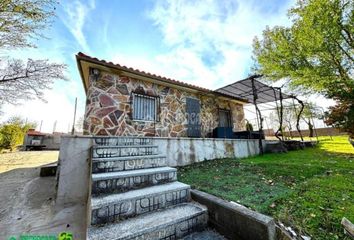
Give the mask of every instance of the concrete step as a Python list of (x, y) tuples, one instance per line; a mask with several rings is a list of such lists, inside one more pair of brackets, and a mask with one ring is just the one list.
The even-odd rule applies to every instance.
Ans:
[(207, 229), (201, 232), (195, 232), (183, 238), (183, 240), (226, 240), (228, 239), (221, 235), (217, 232), (211, 229)]
[(138, 169), (142, 169), (160, 167), (166, 166), (166, 155), (157, 154), (159, 155), (136, 156), (119, 157), (111, 158), (92, 158), (92, 172), (95, 173), (122, 171)]
[(158, 146), (154, 145), (143, 145), (121, 146), (100, 146), (94, 145), (92, 148), (92, 158), (109, 158), (120, 157), (135, 156), (156, 155), (158, 154)]
[(185, 203), (163, 210), (139, 216), (122, 222), (104, 225), (100, 227), (94, 226), (90, 226), (88, 233), (88, 239), (93, 240), (105, 240), (150, 239), (158, 240), (159, 239), (179, 239), (195, 231), (201, 231), (206, 228), (208, 219), (207, 209), (203, 206), (195, 203)]
[(55, 163), (47, 164), (40, 167), (40, 177), (47, 177), (56, 176), (57, 169), (57, 165), (58, 165), (56, 161)]
[(124, 193), (112, 194), (105, 196), (100, 196), (92, 197), (91, 202), (91, 208), (92, 212), (91, 217), (91, 223), (92, 225), (112, 222), (121, 220), (138, 215), (166, 208), (181, 203), (188, 202), (190, 199), (190, 186), (179, 182), (174, 182), (161, 185), (154, 186), (136, 190), (132, 190)]
[(140, 137), (136, 137), (132, 136), (134, 137), (94, 137), (94, 145), (105, 146), (117, 146), (136, 145), (153, 145), (153, 138)]
[(157, 168), (143, 169), (126, 171), (103, 173), (98, 173), (92, 174), (92, 195), (114, 193), (118, 193), (125, 192), (130, 190), (137, 189), (149, 186), (157, 185), (175, 181), (177, 180), (177, 169), (169, 167), (161, 167)]

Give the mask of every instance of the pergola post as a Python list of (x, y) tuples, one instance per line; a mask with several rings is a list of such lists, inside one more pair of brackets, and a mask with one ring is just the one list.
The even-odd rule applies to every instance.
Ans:
[[(258, 125), (259, 133), (259, 150), (261, 155), (263, 155), (263, 148), (262, 137), (263, 123), (263, 119), (260, 111), (257, 105), (257, 97), (258, 99), (257, 90), (255, 86), (254, 79), (255, 78), (251, 78), (252, 85), (253, 97), (253, 102), (255, 106), (256, 112), (256, 116), (257, 120), (259, 127)], [(258, 122), (258, 118), (259, 116), (259, 120)]]
[[(277, 113), (279, 121), (279, 127), (275, 133), (275, 135), (278, 139), (280, 141), (284, 141), (283, 130), (282, 132), (283, 118), (283, 110), (282, 97), (281, 88), (277, 88), (279, 92), (280, 108), (279, 107), (277, 101), (277, 97), (275, 87), (272, 87), (274, 94), (274, 96), (276, 104)], [(282, 134), (282, 138), (281, 138), (278, 136), (279, 132)]]
[[(304, 103), (299, 99), (295, 96), (292, 96), (292, 98), (297, 100), (300, 105), (301, 106), (300, 111), (297, 115), (297, 121), (296, 126), (297, 130), (299, 133), (302, 141), (304, 141), (303, 138), (300, 127), (300, 121), (301, 115), (304, 109)], [(295, 103), (294, 106), (295, 108)]]

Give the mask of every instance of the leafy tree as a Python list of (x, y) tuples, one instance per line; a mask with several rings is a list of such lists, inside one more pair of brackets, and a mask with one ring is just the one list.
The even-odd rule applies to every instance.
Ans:
[[(55, 0), (2, 0), (0, 3), (0, 49), (11, 49), (29, 47), (35, 47), (31, 40), (44, 37), (40, 31), (49, 26), (54, 15), (55, 6), (58, 4)], [(34, 97), (42, 98), (44, 89), (49, 89), (55, 79), (65, 79), (64, 72), (67, 66), (63, 64), (51, 63), (47, 60), (38, 60), (28, 59), (27, 63), (17, 59), (12, 59), (8, 57), (0, 57), (0, 104), (6, 102), (12, 104), (16, 103), (22, 99), (30, 99)]]
[(334, 106), (330, 107), (330, 112), (326, 112), (325, 115), (325, 123), (328, 125), (334, 126), (342, 129), (346, 131), (350, 134), (350, 137), (354, 139), (354, 105), (349, 103), (350, 102), (339, 102)]
[(22, 141), (24, 136), (20, 126), (15, 125), (11, 124), (7, 124), (9, 125), (5, 125), (0, 128), (0, 149), (7, 149), (14, 150), (16, 147), (17, 146), (21, 144), (21, 139)]
[(256, 38), (254, 40), (253, 46), (256, 63), (255, 71), (266, 76), (272, 80), (287, 79), (289, 86), (295, 90), (299, 90), (304, 93), (321, 93), (328, 97), (333, 98), (350, 105), (353, 106), (354, 92), (354, 1), (350, 0), (298, 0), (296, 6), (289, 10), (289, 16), (292, 21), (292, 25), (288, 27), (277, 26), (272, 29), (268, 27), (263, 32), (262, 39)]
[(264, 31), (262, 40), (255, 38), (253, 46), (254, 48), (254, 56), (257, 61), (257, 71), (274, 80), (278, 80), (282, 78), (289, 78), (291, 86), (296, 87), (305, 88), (317, 92), (323, 92), (332, 97), (345, 95), (349, 92), (353, 90), (354, 84), (353, 76), (354, 62), (354, 2), (349, 0), (299, 0), (296, 6), (289, 11), (289, 15), (293, 21), (292, 27), (275, 27), (272, 29), (268, 28)]
[(0, 149), (7, 149), (14, 150), (17, 146), (22, 144), (25, 135), (27, 131), (31, 128), (35, 128), (37, 124), (33, 123), (28, 123), (21, 118), (19, 117), (13, 117), (6, 122), (0, 126)]

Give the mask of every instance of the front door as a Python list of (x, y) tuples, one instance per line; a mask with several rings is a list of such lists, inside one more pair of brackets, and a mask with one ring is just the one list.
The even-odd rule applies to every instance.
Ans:
[(232, 127), (231, 124), (231, 114), (229, 110), (219, 109), (219, 127)]
[(191, 98), (187, 98), (186, 101), (186, 110), (188, 122), (187, 132), (187, 136), (190, 137), (200, 137), (201, 135), (200, 115), (200, 105), (199, 100)]

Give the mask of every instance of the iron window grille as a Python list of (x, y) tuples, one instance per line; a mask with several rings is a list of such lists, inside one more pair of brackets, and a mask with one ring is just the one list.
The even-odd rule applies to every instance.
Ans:
[(135, 93), (133, 93), (133, 112), (132, 116), (133, 120), (141, 121), (154, 122), (159, 121), (159, 97), (146, 95)]

